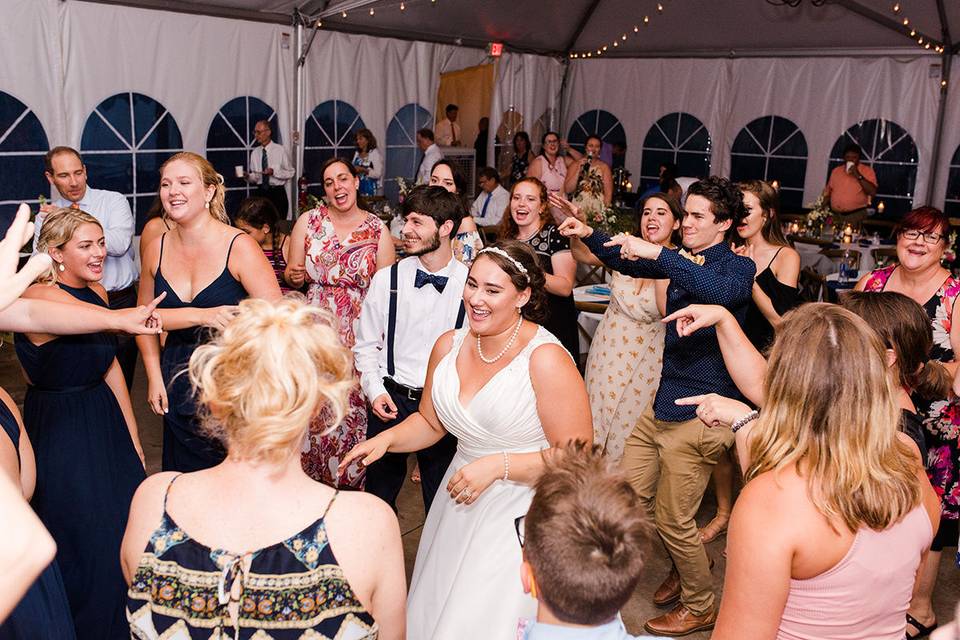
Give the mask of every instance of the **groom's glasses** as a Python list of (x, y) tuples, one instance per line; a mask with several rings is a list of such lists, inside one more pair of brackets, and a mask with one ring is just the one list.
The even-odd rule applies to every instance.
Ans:
[(524, 545), (525, 536), (524, 529), (524, 525), (525, 515), (517, 517), (514, 521), (517, 536), (521, 549)]

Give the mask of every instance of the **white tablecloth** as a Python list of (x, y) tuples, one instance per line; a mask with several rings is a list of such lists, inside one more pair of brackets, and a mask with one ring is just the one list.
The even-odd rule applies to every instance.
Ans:
[[(603, 315), (602, 313), (581, 311), (578, 314), (578, 323), (582, 330), (578, 332), (579, 334), (579, 349), (581, 354), (585, 354), (589, 352), (590, 342), (595, 332)], [(592, 293), (588, 291), (599, 285), (583, 285), (573, 289), (573, 293), (575, 302), (609, 303), (610, 294)]]

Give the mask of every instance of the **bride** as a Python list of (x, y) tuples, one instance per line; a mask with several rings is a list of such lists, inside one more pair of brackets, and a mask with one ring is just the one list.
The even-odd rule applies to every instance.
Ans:
[(412, 639), (515, 639), (518, 619), (535, 615), (536, 602), (524, 594), (516, 572), (522, 561), (518, 517), (525, 515), (532, 499), (532, 486), (542, 469), (544, 449), (565, 445), (572, 440), (592, 441), (592, 427), (587, 393), (575, 364), (557, 339), (537, 323), (547, 307), (543, 272), (531, 248), (516, 241), (499, 243), (480, 251), (471, 268), (463, 294), (470, 327), (444, 333), (433, 347), (419, 411), (398, 425), (353, 448), (341, 465), (362, 456), (364, 465), (372, 463), (388, 452), (410, 452), (429, 447), (448, 431), (458, 437), (458, 449), (444, 477), (447, 496), (439, 492), (426, 520), (419, 545), (408, 601), (407, 636)]

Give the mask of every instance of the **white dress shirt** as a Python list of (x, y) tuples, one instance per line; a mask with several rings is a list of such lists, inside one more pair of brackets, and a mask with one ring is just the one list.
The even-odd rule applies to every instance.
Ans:
[(502, 185), (498, 184), (490, 194), (482, 190), (472, 205), (470, 212), (477, 224), (483, 226), (492, 226), (500, 223), (508, 205), (510, 200), (510, 193)]
[[(419, 289), (414, 286), (417, 269), (430, 273), (416, 255), (398, 262), (397, 313), (394, 346), (394, 381), (412, 388), (423, 388), (425, 381), (429, 357), (435, 342), (443, 333), (455, 327), (468, 272), (467, 267), (453, 257), (443, 269), (433, 274), (449, 277), (442, 294), (429, 282)], [(353, 349), (356, 367), (360, 374), (362, 389), (369, 402), (387, 392), (382, 379), (387, 376), (387, 333), (390, 291), (390, 268), (385, 268), (376, 272), (372, 279), (355, 326), (356, 343)]]
[(437, 144), (432, 144), (426, 149), (418, 171), (416, 180), (417, 184), (429, 184), (432, 167), (438, 161), (444, 158)]
[[(267, 177), (269, 186), (283, 186), (295, 175), (295, 171), (285, 149), (276, 142), (270, 141), (266, 147), (268, 167), (273, 169), (273, 175)], [(257, 146), (252, 150), (249, 165), (249, 182), (253, 184), (262, 184), (262, 167), (261, 160), (263, 147)]]
[[(125, 289), (135, 283), (139, 277), (139, 266), (135, 258), (135, 249), (133, 245), (135, 226), (134, 220), (128, 200), (121, 193), (105, 190), (93, 189), (88, 186), (83, 197), (78, 203), (80, 210), (91, 215), (99, 221), (103, 228), (107, 254), (103, 267), (103, 275), (101, 283), (108, 292)], [(69, 208), (74, 204), (59, 195), (51, 203), (55, 207)], [(37, 216), (34, 243), (35, 248), (41, 231), (43, 214)]]
[(452, 146), (454, 141), (459, 141), (462, 145), (461, 131), (460, 127), (457, 123), (450, 121), (447, 117), (436, 124), (435, 131), (435, 139), (437, 144), (441, 146)]

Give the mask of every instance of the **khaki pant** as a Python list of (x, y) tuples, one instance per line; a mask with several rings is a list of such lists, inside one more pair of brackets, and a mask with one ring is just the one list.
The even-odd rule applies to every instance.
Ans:
[(666, 422), (655, 419), (652, 405), (645, 410), (625, 444), (622, 465), (648, 514), (652, 519), (679, 573), (681, 585), (681, 602), (696, 615), (704, 614), (713, 607), (715, 598), (709, 564), (695, 518), (712, 471), (720, 456), (733, 445), (734, 435), (726, 428), (708, 428), (698, 419), (682, 422)]

